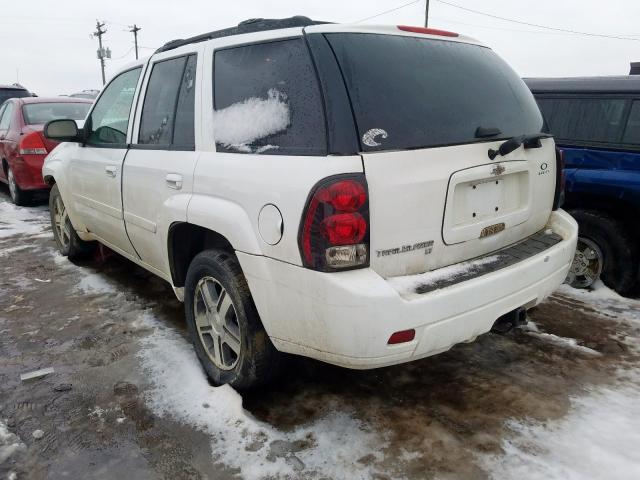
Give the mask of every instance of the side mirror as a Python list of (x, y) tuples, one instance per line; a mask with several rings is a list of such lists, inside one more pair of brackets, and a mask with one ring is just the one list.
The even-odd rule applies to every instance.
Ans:
[(82, 141), (79, 129), (75, 121), (70, 119), (60, 119), (49, 121), (44, 128), (44, 134), (46, 138), (60, 142), (78, 142)]

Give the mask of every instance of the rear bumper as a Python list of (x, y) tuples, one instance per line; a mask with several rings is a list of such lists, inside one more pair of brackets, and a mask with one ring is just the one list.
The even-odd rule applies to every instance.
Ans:
[(24, 155), (26, 156), (16, 158), (10, 163), (18, 186), (23, 190), (41, 190), (51, 188), (43, 181), (42, 171), (45, 155)]
[[(310, 357), (349, 368), (366, 369), (406, 362), (446, 351), (457, 343), (468, 341), (489, 331), (497, 318), (521, 306), (532, 307), (539, 303), (563, 282), (573, 259), (578, 231), (576, 222), (565, 211), (552, 212), (548, 227), (561, 236), (563, 240), (544, 251), (505, 268), (448, 287), (422, 294), (402, 295), (386, 280), (370, 269), (336, 273), (320, 273), (267, 258), (237, 253), (264, 325), (274, 344), (278, 350)], [(412, 342), (396, 345), (386, 345), (393, 332), (414, 328), (417, 334)]]

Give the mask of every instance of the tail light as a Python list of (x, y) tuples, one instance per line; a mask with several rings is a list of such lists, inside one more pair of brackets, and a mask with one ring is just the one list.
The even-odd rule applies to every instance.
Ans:
[(565, 175), (564, 170), (565, 166), (564, 157), (563, 151), (556, 147), (556, 181), (554, 201), (553, 206), (553, 210), (556, 210), (562, 207), (565, 197)]
[(44, 155), (48, 154), (46, 147), (40, 133), (38, 132), (33, 132), (23, 137), (20, 143), (19, 148), (19, 155)]
[(423, 27), (400, 25), (396, 27), (402, 31), (432, 35), (451, 37), (457, 37), (460, 35), (457, 33), (438, 29)]
[(299, 246), (304, 266), (319, 271), (336, 271), (369, 266), (369, 213), (368, 190), (364, 174), (349, 174), (330, 177), (319, 182), (312, 190), (303, 213), (299, 235)]

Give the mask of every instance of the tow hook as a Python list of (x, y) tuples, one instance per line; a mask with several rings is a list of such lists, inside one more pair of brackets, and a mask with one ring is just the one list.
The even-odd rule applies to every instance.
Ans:
[(514, 328), (525, 325), (527, 322), (527, 311), (525, 307), (520, 307), (503, 315), (496, 320), (491, 329), (491, 333), (506, 334)]

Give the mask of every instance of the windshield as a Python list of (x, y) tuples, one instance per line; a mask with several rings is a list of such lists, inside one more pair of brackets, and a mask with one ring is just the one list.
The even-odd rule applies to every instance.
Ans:
[(91, 105), (90, 103), (55, 103), (38, 103), (28, 104), (23, 106), (23, 114), (24, 120), (26, 125), (37, 124), (44, 124), (52, 120), (63, 119), (84, 120)]
[[(485, 47), (455, 42), (413, 37), (371, 34), (338, 33), (326, 35), (341, 67), (353, 106), (363, 151), (395, 150), (441, 146), (507, 138), (518, 135), (538, 133), (542, 130), (543, 120), (532, 94), (516, 73), (491, 50)], [(477, 128), (499, 129), (500, 133), (489, 138), (476, 138)]]
[(26, 90), (22, 89), (14, 89), (12, 88), (8, 89), (4, 88), (0, 88), (0, 104), (9, 99), (14, 98), (19, 98), (28, 97), (32, 95)]

